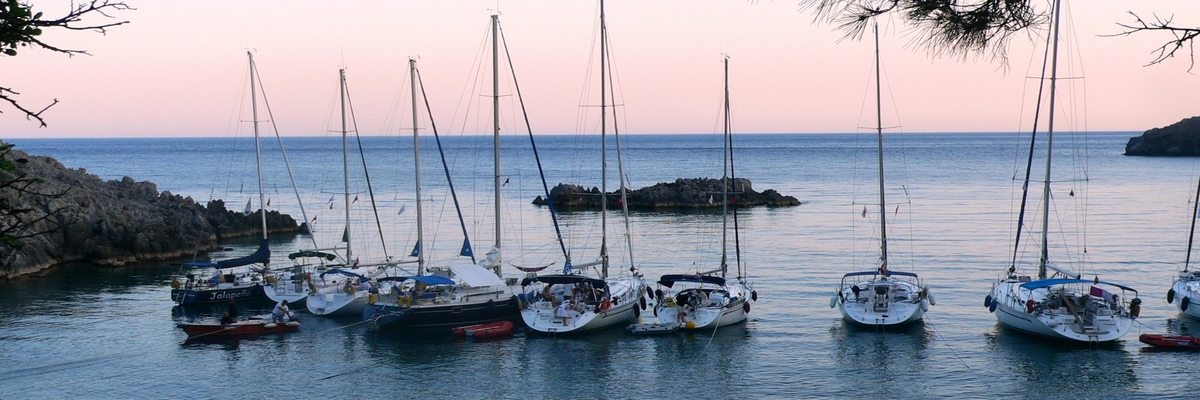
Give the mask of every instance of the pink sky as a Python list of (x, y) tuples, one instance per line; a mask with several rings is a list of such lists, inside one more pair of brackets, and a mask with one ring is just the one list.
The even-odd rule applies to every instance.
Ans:
[[(56, 98), (61, 102), (43, 115), (50, 127), (39, 128), (9, 108), (0, 108), (0, 137), (157, 137), (226, 135), (242, 95), (246, 50), (252, 48), (283, 135), (325, 135), (337, 91), (337, 68), (345, 65), (362, 134), (394, 134), (394, 114), (407, 115), (394, 101), (407, 78), (407, 58), (416, 55), (440, 125), (449, 124), (488, 28), (490, 11), (498, 8), (535, 131), (548, 134), (575, 133), (597, 14), (595, 1), (358, 1), (342, 3), (303, 1), (238, 1), (170, 2), (130, 0), (136, 10), (117, 14), (131, 23), (111, 29), (107, 36), (86, 32), (50, 32), (45, 39), (58, 46), (88, 50), (93, 56), (67, 56), (28, 48), (0, 63), (0, 85), (16, 89), (26, 107), (39, 108)], [(720, 106), (721, 53), (731, 56), (731, 91), (737, 133), (852, 132), (858, 127), (871, 77), (871, 42), (837, 41), (843, 34), (830, 25), (813, 25), (811, 13), (800, 11), (796, 1), (683, 0), (645, 1), (612, 0), (606, 3), (610, 40), (620, 84), (627, 133), (707, 133), (713, 131)], [(1193, 0), (1145, 1), (1077, 1), (1072, 13), (1087, 85), (1088, 128), (1093, 131), (1116, 130), (1142, 131), (1200, 114), (1200, 77), (1188, 72), (1187, 52), (1161, 66), (1144, 66), (1167, 37), (1156, 33), (1110, 38), (1096, 36), (1121, 31), (1114, 23), (1132, 21), (1127, 11), (1175, 17), (1181, 25), (1200, 26), (1200, 3)], [(1018, 128), (1028, 67), (1040, 54), (1024, 36), (1011, 43), (1009, 70), (988, 59), (933, 58), (921, 49), (906, 46), (914, 37), (909, 28), (887, 20), (882, 47), (887, 84), (905, 132), (1011, 131)], [(65, 2), (42, 2), (34, 8), (56, 16)]]

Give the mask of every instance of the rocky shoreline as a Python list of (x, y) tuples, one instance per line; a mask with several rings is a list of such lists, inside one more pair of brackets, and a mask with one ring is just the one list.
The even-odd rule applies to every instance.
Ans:
[[(5, 158), (16, 161), (17, 169), (8, 175), (39, 179), (28, 190), (53, 196), (32, 195), (8, 188), (0, 191), (0, 199), (13, 209), (30, 209), (21, 219), (34, 222), (28, 232), (49, 232), (21, 240), (21, 248), (0, 247), (0, 279), (8, 279), (41, 271), (62, 263), (84, 261), (100, 266), (120, 266), (131, 263), (189, 257), (196, 251), (207, 251), (221, 248), (218, 241), (260, 234), (259, 215), (228, 210), (222, 200), (212, 200), (205, 206), (188, 197), (158, 191), (156, 184), (127, 177), (120, 180), (105, 181), (83, 169), (69, 169), (51, 157), (31, 156), (18, 150), (11, 150)], [(299, 233), (307, 229), (291, 217), (276, 211), (267, 211), (269, 233)], [(9, 217), (0, 223), (8, 226), (14, 221)]]
[[(722, 207), (722, 180), (711, 178), (680, 178), (673, 182), (665, 182), (627, 192), (628, 205), (629, 209), (701, 209)], [(559, 183), (549, 193), (557, 210), (567, 211), (574, 210), (597, 210), (601, 208), (601, 198), (607, 199), (609, 208), (620, 208), (620, 193), (613, 191), (602, 197), (598, 188), (587, 189), (579, 185), (571, 185)], [(753, 190), (751, 182), (745, 178), (737, 178), (731, 182), (729, 204), (744, 207), (766, 206), (773, 207), (797, 206), (802, 203), (793, 196), (785, 196), (772, 189), (767, 189), (760, 193)], [(548, 205), (545, 198), (539, 196), (531, 202), (535, 205)]]
[(1130, 138), (1126, 146), (1124, 155), (1131, 156), (1200, 156), (1200, 116), (1184, 119), (1174, 124), (1164, 127), (1147, 130), (1141, 136)]

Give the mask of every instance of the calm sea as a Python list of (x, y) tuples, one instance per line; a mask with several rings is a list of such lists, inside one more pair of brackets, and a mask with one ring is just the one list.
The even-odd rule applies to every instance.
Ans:
[[(1043, 341), (1002, 328), (982, 305), (992, 283), (1010, 264), (1028, 139), (1001, 133), (891, 134), (887, 135), (887, 224), (893, 269), (919, 272), (938, 300), (922, 324), (894, 332), (848, 328), (828, 302), (842, 273), (874, 267), (879, 257), (877, 171), (874, 136), (863, 134), (736, 135), (736, 174), (752, 180), (756, 191), (771, 188), (802, 200), (801, 207), (743, 209), (739, 217), (741, 258), (759, 295), (748, 323), (707, 333), (632, 338), (618, 329), (581, 337), (549, 338), (521, 332), (510, 339), (483, 342), (459, 341), (440, 335), (382, 336), (349, 321), (307, 316), (300, 334), (236, 342), (193, 344), (173, 325), (197, 311), (172, 310), (168, 284), (178, 268), (163, 262), (116, 270), (71, 264), (40, 276), (0, 284), (0, 398), (322, 397), (479, 398), (646, 398), (669, 397), (754, 398), (999, 398), (1196, 398), (1200, 365), (1191, 354), (1155, 352), (1136, 341), (1139, 333), (1196, 333), (1200, 322), (1183, 319), (1163, 297), (1182, 263), (1199, 165), (1194, 159), (1121, 157), (1129, 132), (1056, 136), (1057, 148), (1087, 147), (1087, 157), (1064, 150), (1056, 153), (1050, 226), (1051, 257), (1063, 266), (1139, 289), (1145, 302), (1139, 324), (1122, 341), (1097, 349)], [(12, 140), (18, 148), (112, 180), (127, 176), (157, 183), (159, 189), (205, 201), (221, 197), (236, 211), (258, 195), (252, 143), (247, 139), (128, 139)], [(415, 243), (414, 157), (411, 137), (370, 137), (350, 142), (351, 242), (362, 259), (403, 258)], [(338, 241), (346, 219), (341, 138), (284, 138), (300, 202), (274, 138), (263, 143), (267, 206), (314, 222), (315, 237), (273, 237), (277, 265), (286, 265), (289, 250)], [(712, 268), (719, 256), (721, 215), (710, 212), (634, 212), (629, 221), (634, 261), (647, 277)], [(527, 137), (503, 137), (501, 234), (507, 263), (542, 266), (560, 260), (548, 211), (529, 203), (542, 190)], [(720, 177), (720, 138), (713, 135), (632, 135), (622, 143), (629, 184), (635, 188), (683, 177)], [(493, 242), (491, 137), (443, 137), (446, 158), (475, 253), (483, 255)], [(463, 237), (434, 141), (421, 142), (422, 199), (427, 245), (435, 263), (452, 262)], [(549, 182), (599, 186), (599, 140), (593, 137), (544, 136), (537, 143)], [(597, 212), (571, 212), (559, 216), (576, 260), (593, 258), (600, 240)], [(1028, 218), (1018, 261), (1027, 272), (1041, 231), (1041, 217)], [(609, 231), (615, 259), (627, 257), (622, 219), (613, 213)], [(1040, 215), (1040, 182), (1044, 161), (1037, 152), (1030, 208)], [(252, 242), (227, 243), (233, 250), (208, 254), (215, 259), (250, 253)], [(373, 187), (366, 188), (363, 154)]]

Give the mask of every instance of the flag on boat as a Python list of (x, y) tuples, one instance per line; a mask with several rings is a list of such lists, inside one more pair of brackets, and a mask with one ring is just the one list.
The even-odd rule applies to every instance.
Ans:
[(506, 178), (503, 184), (502, 185), (502, 186), (506, 186), (510, 181), (510, 178)]
[(268, 206), (270, 206), (271, 202), (271, 200), (269, 197), (266, 204)]
[(352, 202), (352, 204), (357, 202), (358, 200), (359, 202), (359, 196), (358, 198), (357, 194)]
[(472, 257), (473, 259), (473, 254), (470, 243), (468, 238), (465, 238), (462, 247), (460, 251), (460, 256)]
[(251, 214), (252, 210), (252, 204), (251, 200), (248, 200), (246, 206), (244, 210), (244, 214), (248, 215)]
[(349, 232), (348, 225), (344, 228), (344, 232), (341, 241), (343, 242), (347, 242), (348, 244), (349, 238)]
[(415, 245), (411, 253), (410, 254), (411, 257), (418, 257), (420, 254), (421, 245), (419, 241), (415, 244)]
[(569, 257), (567, 257), (563, 271), (563, 275), (567, 275), (571, 274), (572, 270), (573, 270), (571, 261)]
[(360, 258), (356, 258), (353, 263), (351, 267), (355, 269), (359, 267), (360, 262)]
[(405, 211), (405, 205), (401, 205), (401, 207), (400, 207), (397, 215), (402, 215)]
[(864, 205), (864, 208), (861, 214), (864, 219), (867, 215), (867, 209)]
[(327, 202), (327, 203), (331, 204), (335, 201), (335, 197), (337, 196), (331, 196), (331, 197)]
[(707, 203), (712, 204), (714, 203), (714, 199), (712, 195), (710, 195), (710, 196)]

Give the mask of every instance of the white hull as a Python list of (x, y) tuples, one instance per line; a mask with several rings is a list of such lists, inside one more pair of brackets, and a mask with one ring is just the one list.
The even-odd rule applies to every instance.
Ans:
[(1027, 333), (1049, 338), (1085, 342), (1106, 342), (1118, 339), (1129, 331), (1133, 323), (1133, 318), (1126, 316), (1118, 306), (1114, 312), (1109, 306), (1089, 296), (1091, 302), (1096, 303), (1096, 310), (1088, 310), (1088, 304), (1075, 306), (1076, 311), (1072, 312), (1072, 307), (1063, 306), (1052, 308), (1044, 306), (1051, 297), (1078, 299), (1086, 295), (1080, 290), (1076, 290), (1066, 285), (1031, 290), (1020, 288), (1022, 282), (1012, 279), (1007, 279), (996, 284), (991, 293), (997, 319), (1006, 326)]
[(319, 293), (308, 295), (307, 300), (306, 309), (312, 314), (325, 316), (361, 316), (367, 305), (367, 297), (368, 293), (365, 291), (356, 291), (351, 294), (337, 288), (330, 288), (331, 290), (323, 290)]
[[(702, 285), (689, 288), (680, 288), (673, 294), (666, 294), (663, 299), (656, 304), (654, 309), (657, 320), (663, 324), (679, 323), (684, 329), (695, 330), (708, 330), (741, 323), (746, 321), (748, 313), (747, 309), (748, 297), (750, 291), (739, 283), (733, 282), (727, 282), (724, 286)], [(687, 302), (681, 298), (699, 292), (705, 293), (701, 304), (681, 304)], [(680, 281), (675, 284), (686, 284)]]
[(1196, 319), (1200, 319), (1200, 279), (1191, 273), (1183, 272), (1178, 280), (1175, 281), (1172, 287), (1173, 295), (1170, 300), (1181, 313), (1188, 317)]
[[(864, 326), (898, 326), (920, 321), (929, 306), (929, 300), (921, 297), (922, 288), (911, 282), (898, 280), (874, 279), (845, 287), (839, 294), (835, 301), (845, 321)], [(884, 293), (876, 293), (876, 287), (885, 289)], [(860, 287), (859, 294), (854, 293), (853, 287)]]
[(521, 312), (522, 319), (526, 326), (535, 331), (549, 334), (580, 333), (604, 328), (616, 325), (625, 325), (637, 317), (644, 285), (640, 278), (631, 277), (607, 279), (609, 293), (615, 304), (606, 310), (599, 310), (590, 306), (568, 310), (568, 318), (558, 318), (556, 314), (558, 303), (553, 299), (544, 299), (535, 301), (523, 308)]

